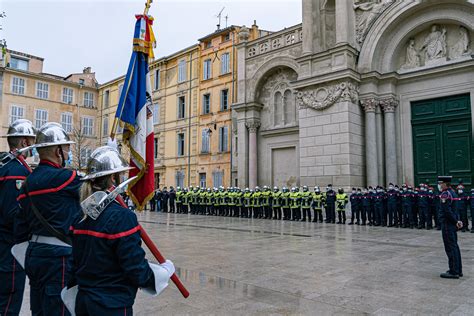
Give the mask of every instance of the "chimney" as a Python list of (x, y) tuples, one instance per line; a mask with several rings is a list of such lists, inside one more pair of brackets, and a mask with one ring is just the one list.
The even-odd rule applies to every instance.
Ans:
[(83, 73), (86, 74), (90, 74), (91, 72), (91, 67), (86, 67), (83, 69)]

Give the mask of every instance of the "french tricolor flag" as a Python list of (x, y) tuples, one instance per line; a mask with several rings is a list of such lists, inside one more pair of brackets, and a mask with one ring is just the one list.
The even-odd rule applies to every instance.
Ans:
[(122, 92), (120, 98), (111, 135), (112, 140), (118, 123), (124, 128), (123, 136), (124, 142), (130, 146), (130, 165), (135, 168), (130, 171), (129, 177), (138, 176), (128, 187), (128, 192), (138, 210), (143, 210), (147, 202), (153, 197), (154, 191), (154, 140), (152, 94), (150, 77), (148, 65), (148, 60), (153, 58), (153, 48), (155, 44), (155, 40), (152, 29), (153, 17), (146, 15), (136, 15), (136, 20), (133, 44), (133, 50)]

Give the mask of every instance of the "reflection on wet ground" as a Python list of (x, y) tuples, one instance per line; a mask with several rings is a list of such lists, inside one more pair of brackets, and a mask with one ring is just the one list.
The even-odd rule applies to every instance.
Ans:
[[(437, 315), (474, 315), (474, 242), (474, 234), (459, 234), (464, 267), (464, 278), (457, 280), (439, 279), (439, 273), (447, 270), (447, 261), (439, 231), (430, 231), (294, 222), (152, 213), (146, 212), (138, 215), (140, 221), (164, 255), (173, 261), (177, 267), (177, 273), (192, 295), (187, 299), (183, 298), (172, 283), (159, 297), (151, 298), (139, 291), (134, 309), (136, 315), (327, 315), (341, 314), (410, 315), (416, 314)], [(148, 259), (153, 260), (147, 252)]]

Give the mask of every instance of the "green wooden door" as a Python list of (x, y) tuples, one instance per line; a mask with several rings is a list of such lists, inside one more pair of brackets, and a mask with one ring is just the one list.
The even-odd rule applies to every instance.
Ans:
[(422, 101), (412, 103), (412, 118), (414, 153), (415, 181), (416, 186), (422, 182), (428, 182), (432, 185), (436, 184), (436, 176), (441, 175), (453, 175), (453, 182), (457, 183), (461, 180), (464, 184), (470, 187), (473, 180), (473, 151), (471, 110), (469, 94)]

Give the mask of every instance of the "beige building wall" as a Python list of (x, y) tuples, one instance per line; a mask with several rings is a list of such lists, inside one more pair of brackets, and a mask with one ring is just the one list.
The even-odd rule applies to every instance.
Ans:
[[(81, 148), (88, 149), (82, 154), (86, 154), (95, 148), (98, 123), (96, 118), (98, 95), (97, 85), (94, 74), (90, 72), (90, 68), (84, 69), (84, 73), (75, 74), (64, 78), (59, 76), (43, 73), (42, 68), (43, 59), (38, 57), (9, 50), (4, 67), (0, 67), (1, 88), (0, 101), (0, 123), (1, 131), (0, 152), (8, 151), (6, 136), (9, 125), (14, 118), (24, 118), (32, 121), (33, 125), (40, 126), (46, 121), (62, 123), (63, 127), (68, 126), (68, 131), (72, 139), (79, 143), (73, 149), (73, 167), (83, 167), (79, 160), (80, 154), (76, 151)], [(20, 70), (11, 68), (9, 62), (12, 57), (28, 61), (28, 70)], [(84, 135), (80, 128), (82, 118), (92, 118), (92, 129), (88, 129), (89, 135)], [(38, 84), (47, 84), (47, 93), (40, 97), (38, 90)], [(72, 91), (72, 99), (68, 98), (64, 99), (63, 92), (67, 88), (70, 94)], [(92, 98), (92, 103), (85, 103), (84, 96), (87, 92)], [(66, 120), (65, 115), (71, 118), (71, 124)], [(40, 115), (41, 110), (47, 114)]]
[[(155, 160), (155, 182), (161, 186), (176, 186), (180, 184), (186, 186), (197, 184), (197, 141), (198, 107), (197, 100), (199, 84), (198, 77), (199, 67), (198, 63), (199, 48), (196, 44), (168, 57), (161, 58), (150, 65), (153, 89), (153, 101), (159, 112), (155, 126), (155, 138), (158, 143), (158, 153)], [(185, 103), (184, 116), (179, 117), (179, 98), (184, 98)], [(178, 139), (181, 133), (184, 137), (184, 151), (179, 152)], [(179, 81), (179, 66), (181, 62), (184, 66), (184, 80)], [(159, 86), (157, 86), (157, 70), (159, 70)], [(177, 181), (178, 177), (182, 181)]]

